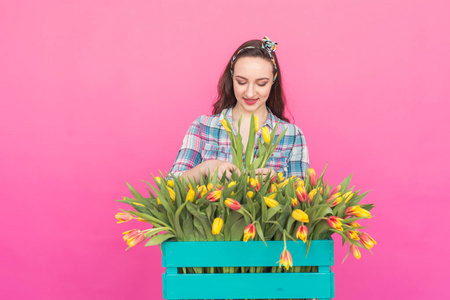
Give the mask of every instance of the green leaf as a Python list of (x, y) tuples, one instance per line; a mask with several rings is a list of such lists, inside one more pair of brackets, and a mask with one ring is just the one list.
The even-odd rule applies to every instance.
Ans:
[(258, 235), (265, 244), (267, 246), (264, 235), (263, 231), (259, 222), (255, 222), (256, 231)]
[(186, 240), (183, 230), (180, 225), (180, 216), (181, 212), (184, 208), (187, 202), (185, 202), (178, 208), (175, 214), (174, 220), (175, 228), (177, 235), (180, 238), (184, 241)]
[(245, 222), (244, 218), (240, 218), (242, 219), (237, 220), (231, 227), (230, 237), (231, 241), (239, 241), (242, 239), (243, 233), (244, 230), (248, 223)]
[(164, 233), (166, 234), (160, 234), (152, 237), (145, 245), (145, 246), (149, 246), (158, 245), (167, 240), (171, 238), (176, 237), (174, 235), (169, 233)]

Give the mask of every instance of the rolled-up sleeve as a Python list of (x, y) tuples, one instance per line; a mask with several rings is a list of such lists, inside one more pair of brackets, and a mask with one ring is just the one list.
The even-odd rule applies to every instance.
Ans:
[(305, 138), (301, 130), (295, 125), (296, 131), (294, 141), (291, 152), (289, 157), (286, 176), (290, 177), (294, 175), (301, 177), (303, 179), (305, 178), (306, 172), (309, 167), (309, 157), (308, 150), (306, 144)]
[(201, 116), (194, 121), (190, 126), (183, 140), (181, 148), (178, 153), (174, 163), (170, 171), (173, 175), (177, 177), (181, 175), (185, 171), (191, 169), (202, 162), (201, 155), (202, 144), (201, 133), (201, 120), (203, 116)]

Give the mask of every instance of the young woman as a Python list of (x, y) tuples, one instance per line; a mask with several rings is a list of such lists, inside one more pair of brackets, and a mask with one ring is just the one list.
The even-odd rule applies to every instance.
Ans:
[(278, 172), (283, 172), (284, 176), (296, 175), (303, 178), (309, 166), (309, 159), (308, 152), (302, 131), (285, 117), (285, 98), (282, 86), (280, 68), (275, 52), (278, 43), (272, 43), (267, 36), (262, 40), (250, 40), (241, 45), (234, 53), (220, 79), (218, 85), (218, 97), (213, 106), (213, 116), (202, 115), (195, 120), (189, 128), (170, 172), (177, 176), (194, 178), (197, 183), (201, 176), (207, 176), (208, 170), (213, 174), (218, 168), (218, 176), (225, 174), (229, 178), (233, 169), (238, 169), (232, 162), (232, 154), (229, 137), (221, 122), (224, 113), (232, 124), (236, 135), (238, 120), (242, 117), (241, 127), (240, 131), (245, 151), (248, 139), (250, 122), (252, 113), (258, 117), (261, 126), (257, 133), (255, 143), (255, 155), (258, 150), (258, 139), (262, 139), (261, 134), (261, 128), (267, 126), (271, 132), (274, 128), (275, 124), (280, 120), (276, 135), (277, 136), (287, 128), (287, 131), (267, 163), (266, 168), (257, 169), (256, 174), (266, 175), (270, 172), (273, 176)]

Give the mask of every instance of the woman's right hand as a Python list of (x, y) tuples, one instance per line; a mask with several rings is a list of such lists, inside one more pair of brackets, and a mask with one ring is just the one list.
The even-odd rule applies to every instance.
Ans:
[(236, 170), (237, 174), (240, 175), (240, 171), (237, 166), (229, 162), (220, 160), (206, 160), (199, 164), (200, 169), (203, 176), (207, 176), (208, 174), (208, 169), (212, 176), (215, 172), (217, 168), (218, 170), (218, 178), (222, 177), (224, 173), (226, 174), (226, 178), (229, 179), (231, 178), (231, 174), (233, 170)]

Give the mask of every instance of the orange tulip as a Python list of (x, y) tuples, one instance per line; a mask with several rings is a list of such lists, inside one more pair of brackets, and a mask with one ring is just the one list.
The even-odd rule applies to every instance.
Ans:
[(338, 230), (343, 231), (341, 220), (343, 219), (335, 216), (331, 216), (327, 219), (327, 223), (330, 227)]
[(254, 224), (250, 224), (246, 226), (244, 230), (244, 239), (243, 237), (244, 242), (247, 242), (249, 238), (254, 239), (254, 238), (256, 234), (256, 229)]
[(288, 268), (293, 266), (293, 262), (292, 257), (290, 253), (287, 249), (284, 249), (281, 254), (279, 263), (279, 267), (284, 266), (286, 270), (288, 270), (290, 269)]
[(359, 249), (356, 245), (352, 245), (351, 244), (350, 249), (352, 253), (356, 259), (360, 259), (361, 258), (361, 254)]
[(302, 225), (300, 226), (299, 226), (296, 232), (296, 237), (299, 239), (303, 240), (304, 243), (306, 243), (307, 236), (308, 234), (308, 230), (306, 226), (307, 225)]
[(360, 239), (358, 235), (358, 232), (353, 230), (348, 230), (346, 233), (347, 237), (350, 239), (354, 240), (358, 240)]
[(371, 249), (373, 246), (377, 244), (375, 240), (369, 235), (366, 233), (360, 233), (359, 235), (361, 244), (363, 244), (367, 249)]
[(227, 198), (224, 202), (226, 206), (233, 210), (239, 210), (241, 208), (241, 204), (237, 201), (233, 199), (229, 198)]
[(129, 247), (132, 247), (140, 243), (145, 240), (145, 235), (142, 231), (135, 229), (123, 232), (124, 235), (123, 238), (127, 243)]
[(133, 219), (133, 216), (128, 213), (117, 213), (115, 216), (116, 219), (120, 221), (116, 222), (119, 224), (122, 223), (127, 222)]
[(317, 182), (316, 174), (314, 170), (315, 169), (310, 168), (309, 170), (308, 168), (308, 173), (310, 181), (311, 186), (315, 186)]
[(206, 198), (207, 200), (211, 202), (215, 202), (219, 200), (222, 192), (221, 190), (216, 190), (209, 192), (209, 193)]

